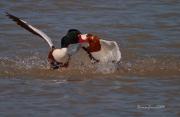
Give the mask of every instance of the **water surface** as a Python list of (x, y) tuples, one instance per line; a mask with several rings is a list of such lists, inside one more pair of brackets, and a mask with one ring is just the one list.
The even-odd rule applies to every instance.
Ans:
[[(111, 116), (114, 117), (125, 116), (129, 117), (160, 116), (179, 117), (180, 101), (180, 86), (179, 82), (180, 72), (180, 15), (180, 2), (177, 0), (120, 0), (113, 0), (109, 1), (101, 0), (82, 1), (78, 0), (58, 0), (50, 1), (46, 0), (42, 1), (29, 0), (11, 1), (1, 0), (0, 7), (0, 116), (36, 116), (40, 117), (59, 116), (75, 116), (79, 117), (90, 116), (107, 117)], [(95, 34), (104, 39), (117, 41), (120, 47), (122, 54), (122, 59), (119, 65), (85, 65), (77, 59), (77, 63), (72, 64), (70, 68), (62, 71), (57, 71), (49, 70), (46, 58), (47, 57), (48, 47), (42, 40), (19, 27), (13, 22), (6, 17), (4, 13), (7, 11), (29, 22), (45, 32), (50, 36), (57, 47), (60, 47), (61, 39), (68, 29), (72, 28), (76, 28), (80, 30), (84, 33), (90, 32)]]

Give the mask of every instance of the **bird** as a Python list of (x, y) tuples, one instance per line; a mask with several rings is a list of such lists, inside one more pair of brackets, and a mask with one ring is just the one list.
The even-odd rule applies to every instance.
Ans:
[(63, 67), (68, 67), (69, 63), (70, 59), (71, 61), (71, 56), (79, 52), (80, 49), (83, 49), (87, 54), (92, 62), (92, 63), (103, 62), (109, 62), (118, 63), (121, 59), (121, 53), (118, 45), (117, 42), (113, 41), (109, 41), (101, 39), (98, 37), (88, 33), (89, 34), (81, 34), (81, 32), (80, 31), (76, 29), (72, 29), (68, 30), (67, 34), (61, 39), (61, 46), (60, 48), (56, 48), (53, 43), (51, 38), (44, 33), (44, 32), (40, 30), (23, 20), (7, 12), (6, 11), (6, 16), (16, 23), (18, 25), (27, 30), (33, 34), (40, 37), (42, 39), (49, 45), (48, 59), (49, 65), (50, 63), (50, 68), (55, 69), (57, 69)]

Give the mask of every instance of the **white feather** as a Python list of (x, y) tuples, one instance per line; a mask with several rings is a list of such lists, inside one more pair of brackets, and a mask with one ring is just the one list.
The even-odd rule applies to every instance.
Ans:
[(47, 42), (50, 47), (54, 46), (53, 45), (51, 38), (46, 35), (45, 33), (38, 29), (29, 24), (25, 21), (20, 19), (22, 22), (23, 22), (30, 28), (43, 37), (43, 39)]
[(69, 57), (68, 56), (67, 52), (67, 48), (63, 48), (59, 49), (55, 49), (52, 54), (54, 58), (57, 62), (64, 63), (66, 63), (67, 62)]
[[(109, 41), (100, 39), (101, 49), (101, 50), (97, 52), (93, 52), (91, 53), (95, 59), (101, 60), (100, 61), (100, 63), (111, 63), (113, 62), (118, 63), (121, 59), (121, 53), (118, 45), (117, 42), (113, 41)], [(78, 60), (83, 62), (84, 63), (89, 63), (90, 61), (89, 57), (88, 56), (87, 52), (86, 52), (82, 49), (76, 49), (79, 50), (75, 52), (72, 56), (71, 62), (72, 61), (74, 63), (76, 63), (77, 58)], [(70, 49), (72, 48), (67, 48)]]
[(86, 43), (77, 43), (75, 44), (70, 44), (68, 47), (68, 48), (55, 49), (52, 54), (55, 60), (58, 62), (66, 63), (68, 60), (70, 55), (71, 56), (75, 54), (79, 52), (78, 51), (82, 48), (80, 47), (87, 47), (88, 44)]
[(101, 50), (97, 52), (92, 52), (93, 57), (101, 61), (102, 62), (110, 62), (114, 61), (115, 62), (119, 62), (121, 58), (121, 53), (118, 45), (117, 42), (113, 41), (109, 41), (100, 39), (101, 46)]

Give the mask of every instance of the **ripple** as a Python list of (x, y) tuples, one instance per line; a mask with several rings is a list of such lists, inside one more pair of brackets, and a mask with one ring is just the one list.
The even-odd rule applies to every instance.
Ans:
[(144, 92), (144, 90), (136, 87), (128, 86), (123, 86), (123, 87), (115, 89), (112, 90), (117, 93), (121, 93), (134, 94), (140, 94)]
[(138, 33), (134, 34), (128, 36), (128, 41), (138, 41), (145, 40), (145, 41), (156, 38), (156, 36), (149, 33)]
[(166, 18), (179, 17), (180, 15), (180, 13), (176, 12), (171, 12), (167, 13), (163, 13), (156, 15), (155, 16), (159, 18)]

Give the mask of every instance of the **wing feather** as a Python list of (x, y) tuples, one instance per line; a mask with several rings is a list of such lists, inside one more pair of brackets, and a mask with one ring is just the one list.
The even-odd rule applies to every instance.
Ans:
[(118, 63), (120, 61), (121, 57), (121, 53), (118, 45), (117, 42), (113, 41), (109, 41), (101, 39), (100, 41), (101, 45), (101, 50), (97, 52), (94, 52), (92, 53), (93, 57), (103, 62), (107, 62), (112, 61)]
[(22, 20), (19, 18), (15, 16), (8, 13), (6, 13), (6, 17), (7, 16), (11, 19), (17, 23), (17, 25), (19, 25), (30, 32), (40, 37), (46, 41), (50, 47), (50, 48), (54, 48), (54, 46), (50, 37), (48, 37), (45, 33), (38, 29), (27, 23), (26, 21)]

